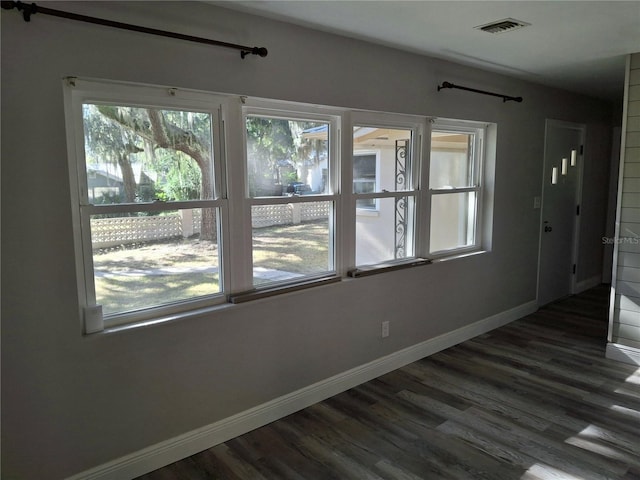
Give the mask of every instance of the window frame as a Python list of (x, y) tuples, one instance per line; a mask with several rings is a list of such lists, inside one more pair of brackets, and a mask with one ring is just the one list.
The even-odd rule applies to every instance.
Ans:
[[(424, 256), (423, 244), (425, 239), (423, 222), (420, 213), (425, 207), (424, 185), (428, 185), (425, 175), (427, 169), (423, 168), (423, 164), (428, 157), (426, 150), (425, 134), (428, 130), (428, 117), (386, 112), (377, 112), (358, 110), (352, 110), (349, 116), (348, 129), (346, 125), (344, 130), (349, 132), (349, 137), (345, 142), (345, 152), (348, 147), (348, 161), (344, 162), (347, 168), (343, 169), (344, 177), (343, 188), (349, 198), (347, 214), (350, 222), (348, 232), (351, 237), (349, 243), (345, 245), (346, 255), (349, 260), (348, 264), (353, 266), (352, 272), (365, 268), (372, 270), (379, 268), (382, 272), (391, 264), (414, 264), (416, 260)], [(353, 192), (353, 170), (354, 144), (353, 139), (354, 127), (365, 127), (407, 130), (411, 130), (411, 140), (410, 144), (411, 158), (409, 185), (407, 189), (390, 191), (380, 190), (380, 174), (376, 179), (376, 192), (358, 194)], [(356, 259), (356, 221), (362, 209), (357, 208), (356, 203), (357, 199), (374, 199), (379, 210), (380, 199), (389, 198), (398, 199), (402, 197), (413, 197), (413, 205), (409, 207), (413, 223), (410, 230), (406, 234), (407, 244), (411, 247), (412, 255), (371, 264), (357, 264)], [(378, 153), (377, 160), (378, 174), (382, 168), (379, 166), (380, 158)]]
[[(352, 154), (352, 159), (358, 156), (375, 156), (375, 170), (374, 191), (372, 193), (379, 191), (380, 185), (380, 163), (381, 151), (373, 149), (362, 149), (364, 150), (359, 150), (357, 154)], [(380, 204), (379, 199), (375, 198), (374, 201), (374, 206), (370, 207), (357, 206), (357, 198), (356, 201), (356, 214), (359, 215), (369, 216), (378, 214), (380, 209)], [(359, 195), (359, 193), (354, 191), (356, 180), (354, 177), (352, 180), (353, 185), (352, 190), (355, 195)]]
[[(93, 333), (105, 329), (138, 322), (144, 322), (224, 303), (230, 281), (226, 247), (228, 240), (228, 200), (224, 157), (225, 141), (224, 123), (229, 101), (223, 96), (199, 91), (90, 79), (67, 78), (64, 82), (65, 109), (73, 223), (80, 315), (83, 320), (85, 333)], [(97, 104), (160, 108), (170, 110), (185, 110), (210, 114), (212, 139), (212, 199), (176, 201), (162, 201), (110, 204), (92, 204), (89, 199), (85, 147), (83, 109), (83, 104)], [(91, 216), (97, 214), (132, 212), (160, 212), (194, 208), (211, 208), (218, 212), (216, 216), (220, 291), (216, 293), (105, 315), (96, 300), (95, 274), (91, 236)]]
[[(427, 168), (430, 182), (430, 173), (432, 150), (432, 137), (433, 132), (454, 133), (473, 135), (474, 141), (473, 149), (470, 161), (472, 184), (464, 187), (436, 188), (431, 188), (430, 183), (427, 183), (428, 201), (428, 208), (424, 212), (427, 220), (428, 230), (426, 240), (428, 257), (432, 259), (442, 259), (479, 251), (483, 249), (485, 204), (485, 177), (489, 174), (485, 170), (487, 157), (486, 144), (489, 125), (479, 122), (445, 119), (432, 120), (429, 132), (429, 164)], [(433, 208), (433, 198), (439, 195), (452, 195), (462, 193), (475, 193), (475, 199), (474, 206), (473, 243), (463, 246), (431, 251), (431, 224)]]
[[(65, 113), (79, 311), (85, 334), (108, 330), (118, 330), (197, 315), (225, 306), (342, 280), (348, 276), (356, 277), (416, 266), (490, 250), (491, 246), (497, 125), (464, 120), (434, 119), (424, 116), (359, 110), (301, 103), (114, 81), (66, 77), (64, 81)], [(89, 202), (82, 108), (83, 103), (136, 106), (210, 113), (212, 122), (213, 198), (202, 200), (93, 205)], [(90, 229), (90, 214), (120, 211), (157, 211), (199, 207), (217, 208), (220, 293), (213, 294), (103, 317), (95, 307), (95, 281)], [(327, 192), (322, 194), (262, 197), (250, 197), (247, 173), (247, 143), (246, 118), (251, 115), (292, 120), (328, 123)], [(317, 202), (329, 201), (334, 206), (329, 215), (331, 268), (316, 275), (304, 275), (291, 280), (254, 285), (252, 205)], [(354, 126), (411, 130), (411, 175), (407, 190), (382, 191), (381, 151), (367, 145), (356, 153), (376, 155), (376, 192), (355, 194), (353, 180)], [(374, 264), (356, 265), (356, 222), (359, 215), (379, 216), (381, 199), (411, 197), (412, 229), (406, 234), (413, 255)], [(474, 185), (461, 188), (431, 189), (429, 185), (432, 131), (450, 131), (456, 133), (473, 133), (480, 141), (473, 154), (473, 169), (477, 179)], [(430, 253), (432, 200), (438, 194), (475, 192), (475, 233), (473, 245)], [(376, 200), (376, 210), (357, 208), (359, 198)]]
[[(235, 170), (242, 179), (243, 191), (242, 201), (244, 214), (244, 230), (249, 233), (243, 236), (242, 242), (235, 245), (244, 252), (244, 261), (242, 265), (240, 295), (259, 297), (255, 292), (272, 291), (280, 289), (284, 292), (290, 287), (303, 284), (312, 285), (315, 280), (321, 283), (328, 278), (339, 277), (342, 266), (342, 260), (340, 254), (341, 219), (340, 154), (340, 137), (343, 111), (339, 111), (322, 107), (265, 99), (244, 99), (241, 113), (242, 143), (243, 155), (241, 168)], [(263, 196), (251, 197), (249, 188), (246, 120), (250, 116), (286, 120), (324, 123), (328, 124), (327, 177), (327, 193), (303, 195), (295, 194), (287, 196)], [(253, 271), (253, 243), (252, 206), (264, 205), (317, 203), (329, 202), (329, 238), (328, 251), (329, 263), (327, 271), (279, 281), (271, 281), (255, 285)]]

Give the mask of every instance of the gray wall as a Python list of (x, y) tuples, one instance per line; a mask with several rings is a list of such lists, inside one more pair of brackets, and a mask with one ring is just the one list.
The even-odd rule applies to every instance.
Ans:
[(623, 125), (623, 145), (621, 173), (621, 191), (619, 195), (618, 223), (614, 259), (616, 266), (614, 270), (614, 280), (613, 312), (610, 325), (609, 340), (614, 343), (640, 350), (640, 246), (639, 242), (640, 236), (640, 53), (631, 54), (628, 73), (626, 121)]
[[(69, 2), (47, 6), (154, 27), (269, 48), (269, 57), (240, 59), (238, 52), (37, 15), (27, 24), (16, 11), (2, 12), (2, 458), (3, 478), (60, 479), (229, 416), (396, 351), (535, 299), (540, 211), (533, 209), (533, 197), (541, 194), (545, 118), (588, 124), (584, 192), (583, 242), (580, 246), (580, 281), (600, 274), (610, 146), (610, 106), (598, 101), (471, 68), (198, 3), (117, 3)], [(493, 246), (491, 253), (351, 281), (231, 307), (206, 316), (117, 333), (82, 337), (77, 296), (61, 78), (68, 75), (104, 78), (349, 107), (493, 122), (498, 124)], [(525, 97), (521, 104), (454, 90), (436, 91), (437, 84), (446, 81)], [(391, 320), (391, 336), (383, 341), (378, 337), (382, 320)], [(285, 315), (292, 311), (305, 311), (305, 315)]]

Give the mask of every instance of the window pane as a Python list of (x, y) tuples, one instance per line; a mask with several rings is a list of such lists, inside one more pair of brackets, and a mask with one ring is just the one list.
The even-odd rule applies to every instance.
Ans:
[(378, 202), (379, 208), (375, 213), (362, 212), (356, 215), (356, 265), (362, 265), (376, 264), (392, 260), (400, 259), (414, 256), (412, 234), (414, 226), (413, 203), (413, 197), (406, 197), (373, 199)]
[(218, 243), (215, 234), (205, 241), (202, 231), (217, 232), (217, 209), (186, 209), (169, 211), (151, 215), (145, 212), (129, 215), (91, 215), (91, 228), (96, 296), (96, 302), (102, 305), (105, 315), (119, 313), (181, 301), (221, 292), (219, 265)]
[[(372, 193), (376, 191), (377, 154), (353, 154), (353, 193)], [(356, 204), (358, 208), (376, 209), (375, 199), (357, 199)]]
[(473, 245), (475, 241), (476, 192), (464, 192), (462, 193), (440, 194), (432, 196), (430, 238), (430, 251), (433, 252), (458, 248)]
[(111, 105), (83, 104), (83, 113), (88, 199), (91, 204), (114, 204), (142, 202), (205, 199), (213, 198), (212, 173), (212, 127), (211, 116), (206, 113)]
[(473, 169), (473, 142), (475, 135), (463, 133), (452, 133), (432, 131), (430, 166), (430, 188), (435, 189), (465, 187), (474, 186)]
[(248, 116), (246, 120), (247, 150), (247, 178), (250, 197), (322, 194), (329, 193), (328, 174), (328, 141), (329, 123), (323, 122), (307, 121)]
[(353, 171), (354, 193), (366, 193), (360, 184), (365, 181), (368, 188), (373, 188), (374, 192), (408, 190), (412, 188), (410, 175), (411, 171), (411, 142), (412, 134), (411, 130), (379, 127), (353, 126)]
[(334, 207), (332, 202), (306, 202), (300, 203), (277, 205), (252, 205), (253, 245), (253, 272), (255, 285), (271, 282), (279, 282), (334, 271), (331, 243), (332, 231), (330, 210)]

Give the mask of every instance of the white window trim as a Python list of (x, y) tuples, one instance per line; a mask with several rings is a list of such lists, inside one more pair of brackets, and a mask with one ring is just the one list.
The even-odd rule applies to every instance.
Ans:
[[(491, 247), (495, 155), (496, 125), (477, 122), (439, 119), (435, 122), (422, 116), (355, 110), (170, 88), (100, 80), (67, 78), (64, 87), (76, 267), (78, 282), (79, 316), (87, 319), (85, 333), (103, 330), (116, 331), (199, 315), (221, 308), (235, 308), (226, 300), (250, 290), (267, 296), (314, 286), (314, 277), (302, 277), (299, 282), (269, 283), (261, 290), (253, 287), (251, 205), (329, 201), (334, 203), (333, 216), (330, 220), (333, 230), (332, 253), (334, 280), (345, 279), (355, 268), (356, 215), (377, 213), (356, 208), (356, 198), (394, 198), (408, 196), (414, 198), (413, 207), (414, 226), (407, 239), (412, 242), (413, 255), (405, 259), (366, 267), (367, 273), (388, 271), (390, 263), (394, 269), (428, 264), (430, 259), (437, 261), (451, 260), (488, 251)], [(212, 112), (214, 122), (214, 165), (215, 199), (203, 201), (221, 210), (218, 226), (222, 294), (110, 317), (104, 323), (91, 300), (95, 300), (93, 263), (87, 218), (91, 207), (87, 200), (83, 124), (81, 106), (83, 102), (162, 107)], [(306, 196), (249, 198), (246, 177), (246, 135), (245, 120), (247, 115), (328, 122), (330, 126), (328, 194)], [(478, 195), (474, 246), (429, 253), (431, 198), (439, 193), (428, 189), (431, 129), (482, 132), (483, 142), (477, 152), (479, 181), (473, 188)], [(397, 192), (380, 192), (380, 157), (377, 151), (376, 192), (369, 194), (353, 194), (353, 125), (412, 130), (411, 190)], [(196, 206), (193, 202), (171, 203), (171, 210), (181, 206)], [(327, 274), (316, 277), (319, 284), (327, 280)]]
[[(86, 333), (136, 322), (141, 322), (160, 317), (167, 317), (186, 310), (195, 310), (226, 302), (225, 293), (230, 282), (228, 263), (225, 253), (228, 242), (228, 233), (224, 227), (228, 216), (228, 203), (224, 181), (226, 174), (224, 167), (224, 135), (223, 126), (229, 98), (205, 92), (87, 79), (67, 78), (64, 82), (65, 108), (73, 222), (80, 315), (84, 320)], [(118, 104), (143, 107), (148, 106), (172, 109), (188, 109), (211, 114), (213, 138), (213, 177), (214, 199), (174, 202), (106, 205), (93, 206), (88, 199), (82, 107), (84, 103)], [(103, 317), (96, 299), (90, 223), (91, 214), (113, 211), (160, 211), (199, 207), (216, 208), (220, 213), (218, 220), (218, 248), (220, 253), (220, 293), (128, 312), (119, 313)]]
[[(485, 179), (494, 173), (488, 169), (486, 145), (487, 131), (490, 126), (484, 123), (460, 120), (438, 119), (431, 122), (429, 136), (431, 140), (431, 134), (434, 130), (444, 132), (473, 134), (476, 139), (474, 147), (472, 165), (472, 179), (474, 184), (466, 187), (432, 189), (427, 182), (428, 200), (428, 208), (425, 212), (427, 219), (427, 254), (430, 259), (439, 260), (451, 258), (456, 258), (470, 254), (477, 253), (488, 248), (484, 240), (485, 220), (484, 216), (487, 212), (485, 205)], [(468, 192), (474, 192), (476, 196), (474, 218), (474, 241), (469, 245), (455, 248), (431, 251), (430, 242), (431, 205), (434, 196)], [(432, 151), (429, 147), (429, 156)]]
[[(240, 264), (234, 264), (244, 269), (239, 274), (242, 281), (239, 291), (251, 292), (277, 288), (280, 284), (285, 291), (290, 285), (306, 282), (315, 278), (322, 280), (327, 277), (340, 276), (343, 268), (339, 245), (341, 236), (341, 213), (342, 208), (340, 184), (340, 144), (342, 111), (329, 109), (322, 107), (265, 99), (244, 99), (241, 116), (242, 160), (242, 167), (236, 169), (235, 173), (242, 178), (242, 199), (236, 194), (232, 200), (243, 204), (245, 231), (249, 233), (244, 235), (234, 244), (235, 248), (243, 253), (244, 261)], [(246, 164), (247, 158), (246, 119), (250, 116), (257, 116), (278, 119), (321, 122), (329, 125), (327, 166), (328, 170), (328, 193), (305, 195), (254, 197), (250, 197)], [(253, 285), (253, 246), (251, 218), (251, 207), (255, 205), (290, 204), (298, 204), (306, 202), (329, 202), (333, 204), (329, 217), (330, 235), (328, 249), (330, 264), (327, 271), (314, 275), (306, 275), (294, 281), (270, 282), (260, 285)], [(237, 180), (234, 185), (240, 185)]]
[[(360, 150), (357, 150), (357, 155), (354, 151), (351, 158), (358, 156), (366, 156), (375, 155), (376, 159), (375, 172), (375, 180), (374, 193), (380, 191), (380, 160), (381, 154), (380, 150), (368, 149), (364, 149)], [(379, 215), (379, 199), (375, 198), (375, 206), (372, 208), (368, 208), (356, 207), (356, 214), (364, 216), (375, 216)], [(361, 195), (360, 193), (355, 195)], [(353, 185), (352, 190), (353, 192)]]
[[(345, 123), (345, 132), (349, 131), (349, 137), (345, 144), (345, 149), (349, 148), (348, 155), (349, 159), (353, 158), (353, 130), (355, 126), (363, 127), (403, 129), (412, 131), (410, 176), (411, 182), (409, 189), (402, 191), (380, 191), (378, 182), (376, 192), (365, 194), (353, 194), (353, 168), (352, 161), (345, 162), (348, 168), (343, 183), (343, 191), (350, 193), (346, 195), (349, 207), (344, 214), (350, 223), (348, 233), (351, 237), (349, 243), (344, 245), (345, 255), (348, 259), (348, 263), (356, 268), (365, 266), (356, 264), (356, 254), (355, 229), (356, 217), (362, 210), (356, 208), (356, 200), (370, 198), (376, 199), (389, 198), (411, 197), (414, 199), (410, 214), (413, 219), (412, 228), (406, 232), (407, 241), (413, 254), (403, 259), (392, 261), (396, 263), (410, 263), (423, 256), (425, 252), (422, 247), (428, 237), (424, 237), (424, 223), (419, 212), (423, 211), (425, 204), (424, 187), (426, 178), (427, 169), (423, 168), (423, 163), (428, 157), (425, 149), (428, 143), (424, 141), (425, 134), (428, 130), (427, 117), (393, 113), (353, 110), (349, 117), (349, 121)], [(390, 262), (380, 264), (381, 270)], [(367, 265), (368, 268), (375, 268), (375, 265)]]

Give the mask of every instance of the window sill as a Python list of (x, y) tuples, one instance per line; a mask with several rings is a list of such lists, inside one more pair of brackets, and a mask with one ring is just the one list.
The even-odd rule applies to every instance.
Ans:
[(421, 266), (430, 264), (431, 260), (423, 258), (412, 258), (412, 259), (404, 261), (389, 262), (368, 266), (359, 267), (348, 272), (348, 276), (354, 278), (373, 275), (393, 271)]
[(85, 334), (85, 336), (91, 336), (103, 334), (117, 333), (135, 329), (144, 328), (177, 321), (208, 315), (230, 307), (232, 306), (228, 303), (223, 303), (190, 310), (181, 311), (177, 313), (160, 316), (144, 320), (139, 320), (121, 324), (109, 326), (105, 326), (104, 330), (89, 334)]
[(257, 289), (230, 295), (227, 302), (189, 310), (168, 314), (146, 319), (136, 320), (126, 323), (111, 325), (105, 325), (104, 329), (89, 333), (84, 333), (84, 337), (93, 337), (105, 334), (119, 333), (135, 329), (144, 328), (209, 315), (228, 308), (234, 308), (234, 305), (283, 294), (299, 291), (310, 288), (339, 282), (343, 279), (338, 276), (325, 277), (313, 278), (306, 281), (283, 285), (282, 284), (260, 289)]
[[(109, 326), (105, 326), (104, 330), (85, 335), (91, 337), (102, 334), (117, 333), (140, 328), (144, 328), (206, 315), (228, 308), (233, 308), (234, 305), (274, 296), (303, 290), (314, 287), (340, 282), (342, 278), (338, 276), (331, 276), (318, 279), (311, 279), (305, 282), (301, 282), (291, 285), (277, 285), (266, 288), (253, 290), (230, 295), (227, 303), (213, 305), (206, 307), (157, 317), (145, 320), (134, 321), (124, 324)], [(421, 258), (413, 258), (409, 260), (396, 262), (389, 262), (368, 266), (364, 266), (348, 271), (348, 277), (356, 278), (432, 264), (447, 262), (453, 260), (475, 256), (488, 253), (487, 249), (467, 252), (460, 252), (431, 259)]]
[(323, 285), (340, 282), (342, 277), (336, 276), (331, 276), (329, 277), (324, 277), (311, 279), (293, 284), (277, 285), (270, 287), (255, 289), (230, 295), (228, 300), (232, 304), (238, 304), (269, 297), (302, 290)]
[[(105, 327), (104, 329), (96, 332), (83, 334), (87, 337), (92, 337), (102, 334), (116, 333), (168, 323), (211, 314), (227, 308), (231, 308), (235, 305), (274, 296), (303, 290), (319, 286), (341, 282), (343, 277), (337, 276), (312, 279), (294, 284), (279, 285), (237, 293), (229, 296), (228, 302), (213, 305), (201, 308), (164, 315), (144, 320), (140, 320)], [(347, 273), (348, 277), (355, 278), (380, 274), (393, 271), (446, 262), (453, 260), (487, 254), (488, 250), (475, 250), (466, 252), (459, 252), (430, 259), (424, 258), (414, 258), (402, 261), (394, 261), (368, 266), (362, 266), (351, 270)]]
[(432, 263), (440, 263), (458, 259), (470, 257), (488, 253), (488, 250), (472, 250), (474, 251), (456, 252), (452, 252), (449, 254), (442, 254), (442, 256), (434, 256), (431, 260)]

